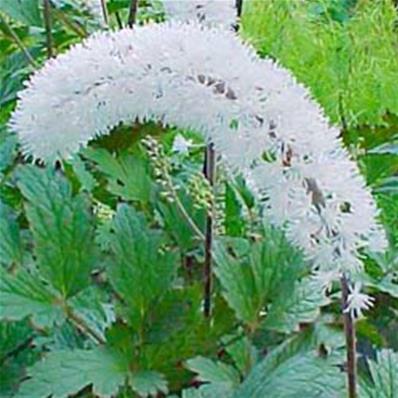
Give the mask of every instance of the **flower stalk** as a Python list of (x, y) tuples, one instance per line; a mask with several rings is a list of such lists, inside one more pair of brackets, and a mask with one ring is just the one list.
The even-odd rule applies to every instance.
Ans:
[(43, 0), (43, 17), (45, 26), (46, 36), (47, 58), (49, 59), (53, 57), (54, 57), (54, 48), (52, 32), (52, 22), (51, 7), (50, 0)]
[(128, 24), (129, 27), (132, 28), (136, 21), (137, 12), (138, 8), (138, 0), (131, 0), (129, 9)]
[(340, 281), (341, 282), (342, 298), (342, 307), (344, 319), (344, 327), (346, 343), (347, 357), (347, 363), (348, 393), (349, 398), (357, 398), (357, 374), (356, 351), (355, 321), (352, 312), (346, 310), (348, 305), (349, 289), (349, 283), (346, 275), (343, 274)]
[[(207, 319), (211, 314), (211, 298), (213, 281), (212, 264), (212, 255), (213, 235), (214, 231), (213, 227), (214, 209), (214, 200), (213, 200), (207, 213), (205, 239), (205, 250), (204, 273), (204, 315)], [(204, 169), (205, 177), (208, 181), (211, 188), (214, 188), (215, 176), (215, 171), (216, 167), (215, 162), (215, 152), (213, 144), (211, 143), (206, 146)]]

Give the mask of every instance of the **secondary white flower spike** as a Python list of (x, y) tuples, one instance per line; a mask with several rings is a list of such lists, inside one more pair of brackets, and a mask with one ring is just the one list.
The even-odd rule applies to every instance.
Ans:
[(350, 291), (347, 302), (347, 308), (343, 309), (345, 313), (350, 313), (352, 317), (357, 318), (361, 318), (363, 315), (363, 311), (369, 309), (373, 306), (374, 302), (374, 298), (365, 294), (361, 293), (361, 289), (362, 285), (358, 282), (349, 287)]
[(211, 140), (231, 170), (242, 173), (266, 207), (266, 216), (275, 224), (285, 229), (291, 241), (301, 247), (314, 264), (316, 270), (354, 273), (363, 268), (358, 251), (369, 244), (382, 250), (386, 242), (383, 231), (377, 224), (377, 210), (373, 199), (356, 165), (343, 147), (337, 128), (330, 126), (321, 109), (310, 97), (309, 92), (286, 71), (271, 60), (262, 60), (232, 32), (225, 29), (207, 28), (196, 23), (186, 24), (174, 22), (140, 27), (130, 30), (95, 35), (56, 59), (49, 60), (43, 68), (32, 76), (19, 96), (17, 107), (11, 119), (10, 127), (19, 135), (24, 153), (49, 161), (69, 156), (96, 136), (107, 134), (120, 123), (143, 122), (150, 120), (202, 132), (206, 139)]
[(186, 22), (186, 21), (195, 20), (204, 24), (231, 27), (236, 23), (237, 10), (236, 9), (236, 0), (163, 0), (163, 4), (165, 11), (167, 17), (174, 20)]

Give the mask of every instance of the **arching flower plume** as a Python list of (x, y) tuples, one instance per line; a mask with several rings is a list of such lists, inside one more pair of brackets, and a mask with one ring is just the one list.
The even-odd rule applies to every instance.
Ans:
[(11, 128), (19, 135), (24, 152), (47, 161), (68, 157), (95, 136), (107, 134), (120, 123), (155, 121), (202, 132), (205, 138), (213, 142), (230, 170), (243, 174), (266, 209), (266, 217), (285, 230), (291, 241), (302, 248), (317, 269), (325, 271), (354, 272), (362, 269), (359, 250), (369, 245), (373, 250), (382, 250), (386, 242), (382, 230), (377, 223), (377, 207), (356, 165), (342, 145), (338, 129), (330, 125), (319, 106), (310, 97), (309, 92), (286, 71), (271, 60), (262, 60), (232, 32), (226, 29), (208, 28), (196, 23), (173, 22), (96, 35), (49, 62), (33, 76), (19, 96), (19, 101), (10, 123)]

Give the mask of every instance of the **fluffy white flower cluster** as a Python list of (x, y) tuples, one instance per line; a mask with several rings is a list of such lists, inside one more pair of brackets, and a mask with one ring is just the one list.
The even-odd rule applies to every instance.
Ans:
[(188, 24), (173, 22), (96, 35), (49, 62), (31, 78), (22, 92), (9, 126), (19, 135), (25, 153), (49, 161), (68, 156), (97, 135), (107, 134), (120, 123), (154, 121), (202, 132), (207, 139), (212, 141), (230, 169), (243, 174), (265, 206), (266, 216), (275, 224), (285, 229), (290, 240), (301, 247), (314, 264), (315, 269), (324, 271), (355, 272), (362, 268), (359, 250), (368, 245), (375, 251), (385, 249), (384, 233), (377, 223), (377, 208), (364, 180), (342, 144), (337, 128), (330, 126), (321, 109), (310, 97), (309, 92), (286, 71), (271, 60), (262, 60), (232, 32), (225, 29), (208, 28), (196, 23)]
[(167, 17), (173, 20), (182, 21), (196, 20), (197, 21), (207, 25), (215, 25), (229, 27), (233, 26), (236, 22), (237, 11), (236, 8), (236, 0), (163, 0), (163, 4), (165, 11)]

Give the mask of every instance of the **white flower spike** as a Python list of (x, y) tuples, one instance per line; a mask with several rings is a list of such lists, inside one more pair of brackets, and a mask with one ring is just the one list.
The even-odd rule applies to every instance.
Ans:
[(318, 270), (354, 273), (362, 269), (359, 252), (363, 247), (372, 246), (382, 250), (387, 242), (377, 220), (378, 211), (369, 189), (339, 138), (339, 130), (329, 124), (320, 107), (312, 100), (308, 91), (294, 79), (290, 73), (271, 60), (263, 60), (232, 31), (190, 23), (173, 22), (127, 29), (118, 32), (97, 34), (55, 59), (49, 60), (43, 68), (32, 76), (19, 96), (17, 107), (11, 118), (10, 128), (19, 135), (24, 153), (49, 161), (69, 156), (96, 136), (110, 133), (118, 124), (152, 120), (181, 128), (200, 132), (211, 141), (231, 171), (242, 173), (265, 208), (267, 218), (285, 230), (289, 239), (302, 248)]

